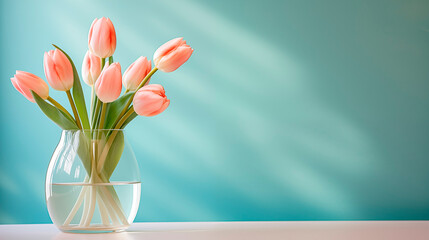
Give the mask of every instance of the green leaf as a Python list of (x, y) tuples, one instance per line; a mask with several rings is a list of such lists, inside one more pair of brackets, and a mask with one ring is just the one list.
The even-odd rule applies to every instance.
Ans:
[(69, 60), (73, 68), (74, 80), (72, 91), (73, 96), (78, 113), (84, 129), (90, 129), (87, 110), (86, 108), (84, 96), (83, 92), (78, 73), (74, 64), (72, 60), (67, 53), (57, 46), (53, 44), (53, 46), (63, 52)]
[(109, 65), (113, 63), (114, 59), (113, 61), (113, 56), (110, 56), (109, 59)]
[(90, 132), (78, 131), (75, 133), (79, 134), (79, 141), (77, 145), (77, 151), (78, 155), (82, 162), (88, 175), (91, 175), (91, 159), (90, 146), (90, 142), (89, 135), (90, 137)]
[(128, 102), (131, 98), (133, 96), (134, 92), (130, 92), (126, 94), (125, 94), (121, 97), (113, 102), (109, 104), (109, 107), (106, 116), (104, 129), (112, 129), (118, 118), (120, 114), (126, 106)]
[(126, 120), (121, 127), (121, 129), (124, 129), (128, 124), (130, 122), (136, 117), (139, 115), (135, 112), (133, 112)]
[(103, 172), (104, 172), (107, 179), (109, 179), (116, 167), (118, 163), (121, 158), (124, 148), (124, 135), (122, 131), (117, 131), (117, 134), (113, 137), (115, 137), (109, 149), (109, 151), (107, 155), (106, 160), (103, 167)]
[(47, 117), (49, 118), (64, 130), (75, 130), (79, 129), (74, 120), (70, 118), (67, 114), (62, 111), (54, 106), (51, 105), (44, 100), (36, 93), (32, 91), (31, 92), (37, 104)]

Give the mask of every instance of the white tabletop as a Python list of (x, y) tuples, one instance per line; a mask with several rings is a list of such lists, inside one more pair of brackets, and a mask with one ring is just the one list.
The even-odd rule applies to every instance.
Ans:
[(78, 240), (80, 239), (91, 240), (101, 239), (106, 240), (125, 240), (144, 239), (157, 240), (170, 239), (179, 240), (183, 239), (190, 240), (223, 239), (223, 240), (236, 239), (244, 239), (248, 240), (257, 239), (271, 240), (274, 239), (292, 239), (296, 240), (307, 239), (316, 239), (320, 240), (327, 239), (333, 240), (338, 239), (348, 239), (346, 240), (363, 239), (367, 240), (376, 239), (387, 239), (391, 240), (400, 239), (411, 239), (415, 240), (422, 239), (429, 240), (429, 221), (304, 221), (302, 222), (187, 222), (165, 223), (134, 223), (126, 232), (118, 233), (96, 234), (82, 234), (62, 233), (51, 224), (7, 225), (0, 225), (0, 240), (6, 240), (10, 239), (14, 240), (29, 239), (36, 240), (40, 239), (47, 240), (51, 239), (60, 240)]

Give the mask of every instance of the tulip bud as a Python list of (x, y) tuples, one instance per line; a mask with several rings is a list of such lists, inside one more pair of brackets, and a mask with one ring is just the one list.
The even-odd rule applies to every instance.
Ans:
[(90, 51), (96, 55), (101, 58), (106, 58), (112, 56), (116, 48), (116, 35), (114, 27), (110, 19), (103, 17), (99, 19), (96, 18), (93, 22), (90, 29), (88, 39), (88, 44)]
[(113, 63), (110, 65), (106, 64), (98, 79), (95, 83), (95, 92), (98, 97), (103, 103), (107, 103), (115, 101), (119, 96), (121, 92), (122, 84), (122, 80), (121, 67), (119, 63)]
[(99, 76), (101, 72), (101, 59), (94, 54), (89, 51), (88, 50), (84, 58), (82, 66), (82, 77), (84, 81), (87, 85), (91, 86), (95, 83)]
[(67, 91), (71, 89), (73, 85), (74, 77), (72, 66), (69, 60), (65, 54), (61, 51), (57, 49), (45, 52), (44, 57), (44, 72), (49, 84), (56, 90), (61, 91)]
[(146, 117), (154, 116), (162, 112), (169, 106), (170, 100), (166, 97), (164, 88), (158, 84), (150, 84), (143, 87), (137, 91), (135, 95), (133, 100), (133, 104), (135, 112), (139, 115), (148, 116)]
[(31, 102), (35, 102), (35, 101), (31, 93), (31, 90), (39, 95), (41, 98), (46, 100), (49, 96), (49, 88), (46, 82), (39, 77), (31, 73), (26, 72), (22, 71), (16, 71), (16, 73), (13, 78), (11, 78), (12, 83), (15, 88)]
[[(131, 64), (125, 72), (123, 76), (123, 84), (125, 88), (129, 91), (133, 91), (137, 90), (138, 87), (142, 81), (151, 70), (151, 61), (148, 61), (146, 57), (139, 57), (135, 62)], [(146, 85), (150, 82), (148, 81), (144, 84)]]
[(177, 38), (169, 41), (158, 48), (154, 54), (153, 58), (156, 67), (160, 70), (166, 72), (171, 72), (175, 70), (188, 60), (194, 50), (188, 45), (186, 43), (182, 38)]

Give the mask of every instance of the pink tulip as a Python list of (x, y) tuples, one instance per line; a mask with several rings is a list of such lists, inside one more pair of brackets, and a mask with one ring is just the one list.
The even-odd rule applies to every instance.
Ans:
[(114, 26), (109, 18), (103, 17), (99, 19), (96, 18), (93, 22), (90, 29), (88, 39), (88, 44), (90, 51), (96, 55), (101, 58), (106, 58), (112, 56), (116, 48), (116, 35)]
[(170, 100), (166, 97), (164, 88), (158, 84), (151, 84), (142, 87), (141, 89), (137, 91), (135, 95), (133, 100), (133, 104), (135, 112), (139, 115), (148, 116), (146, 117), (154, 116), (162, 112), (169, 106)]
[(88, 50), (84, 58), (82, 66), (82, 77), (86, 84), (87, 84), (91, 86), (95, 83), (99, 76), (101, 72), (101, 59), (94, 54), (89, 51)]
[[(133, 91), (137, 90), (138, 87), (142, 81), (151, 70), (151, 61), (148, 61), (146, 57), (139, 57), (135, 62), (131, 64), (125, 72), (123, 76), (123, 84), (125, 88), (129, 91)], [(148, 81), (147, 81), (145, 85), (146, 85), (150, 82)]]
[(12, 83), (15, 88), (31, 102), (35, 102), (30, 90), (31, 90), (38, 94), (41, 98), (46, 100), (49, 96), (49, 88), (46, 82), (39, 77), (31, 73), (26, 72), (22, 71), (16, 71), (16, 73), (13, 78), (11, 78)]
[(72, 66), (70, 62), (66, 56), (61, 50), (56, 49), (48, 52), (45, 52), (44, 57), (44, 72), (49, 84), (55, 89), (61, 91), (67, 91), (71, 89), (73, 85), (74, 78)]
[(106, 64), (98, 79), (95, 84), (95, 92), (98, 97), (103, 103), (107, 103), (112, 102), (118, 98), (121, 92), (122, 84), (122, 80), (121, 67), (119, 63), (113, 63), (110, 65)]
[(183, 38), (177, 38), (169, 41), (158, 48), (154, 54), (153, 58), (156, 67), (160, 70), (166, 72), (171, 72), (175, 70), (187, 61), (192, 54), (193, 50), (189, 45), (187, 45)]

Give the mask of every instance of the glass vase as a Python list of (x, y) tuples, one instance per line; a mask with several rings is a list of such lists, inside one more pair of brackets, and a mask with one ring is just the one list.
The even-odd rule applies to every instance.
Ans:
[(126, 139), (124, 130), (63, 130), (59, 143), (54, 152), (47, 171), (46, 180), (46, 200), (49, 213), (54, 224), (61, 230), (65, 232), (86, 233), (109, 232), (116, 232), (125, 230), (133, 221), (136, 215), (140, 200), (141, 183), (138, 165), (134, 154)]

